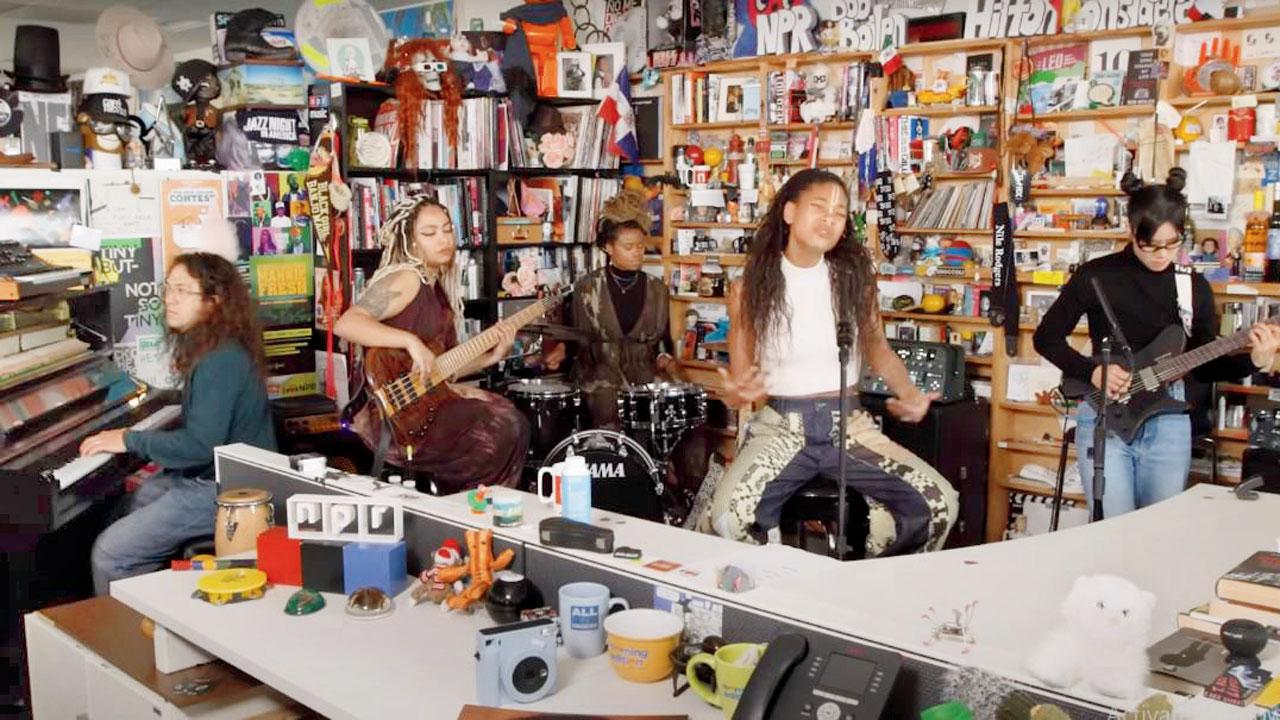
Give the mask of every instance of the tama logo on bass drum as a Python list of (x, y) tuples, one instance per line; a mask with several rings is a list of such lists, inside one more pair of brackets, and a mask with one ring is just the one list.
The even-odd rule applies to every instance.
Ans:
[(622, 479), (626, 477), (626, 473), (622, 462), (607, 462), (605, 463), (591, 463), (588, 465), (590, 473), (593, 479)]

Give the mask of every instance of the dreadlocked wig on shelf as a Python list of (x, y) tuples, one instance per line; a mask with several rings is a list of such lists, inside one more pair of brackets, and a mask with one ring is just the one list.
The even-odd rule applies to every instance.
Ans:
[(448, 40), (414, 39), (391, 42), (385, 65), (389, 75), (395, 74), (393, 84), (398, 102), (397, 117), (399, 132), (404, 144), (404, 161), (407, 166), (416, 167), (419, 135), (426, 99), (440, 99), (444, 101), (444, 122), (446, 137), (450, 146), (456, 148), (458, 139), (458, 111), (461, 104), (462, 86), (458, 77), (451, 71), (448, 58)]

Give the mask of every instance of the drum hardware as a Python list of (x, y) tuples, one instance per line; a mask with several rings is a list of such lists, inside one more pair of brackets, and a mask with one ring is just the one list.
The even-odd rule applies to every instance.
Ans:
[(703, 388), (687, 383), (651, 383), (624, 388), (619, 392), (618, 409), (622, 428), (641, 437), (661, 462), (665, 465), (675, 447), (688, 431), (705, 423), (707, 416), (707, 396)]
[(536, 379), (521, 379), (507, 386), (506, 395), (528, 420), (532, 429), (527, 463), (534, 464), (551, 448), (581, 428), (581, 392), (575, 387), (555, 381)]

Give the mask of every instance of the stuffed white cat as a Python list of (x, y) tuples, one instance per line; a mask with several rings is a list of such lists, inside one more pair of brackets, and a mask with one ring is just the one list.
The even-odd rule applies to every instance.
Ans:
[(1051, 686), (1066, 688), (1083, 681), (1093, 690), (1103, 695), (1120, 698), (1135, 698), (1144, 687), (1148, 670), (1147, 648), (1155, 596), (1123, 578), (1109, 575), (1078, 576), (1061, 607), (1065, 622), (1053, 630), (1028, 656), (1027, 667), (1032, 675)]

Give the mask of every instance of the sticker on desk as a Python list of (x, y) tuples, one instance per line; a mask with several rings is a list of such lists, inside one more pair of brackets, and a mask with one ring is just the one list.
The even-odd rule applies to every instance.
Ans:
[(1205, 696), (1211, 699), (1237, 706), (1243, 706), (1268, 683), (1272, 673), (1263, 669), (1246, 665), (1235, 665), (1230, 667), (1205, 690)]
[(675, 562), (663, 560), (656, 560), (644, 565), (644, 567), (660, 572), (669, 572), (677, 568), (681, 567), (681, 564)]
[(674, 588), (655, 586), (653, 608), (680, 616), (684, 622), (686, 642), (699, 643), (708, 636), (723, 636), (723, 605), (710, 599), (683, 592)]

